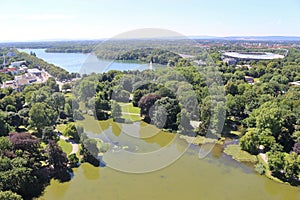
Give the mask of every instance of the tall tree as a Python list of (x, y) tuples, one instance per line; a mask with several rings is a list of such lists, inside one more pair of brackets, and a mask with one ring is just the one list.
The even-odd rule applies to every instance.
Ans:
[(31, 120), (31, 124), (37, 128), (38, 132), (42, 133), (41, 132), (44, 127), (54, 125), (58, 115), (56, 111), (48, 107), (46, 104), (42, 103), (35, 103), (31, 108), (29, 112), (30, 120)]

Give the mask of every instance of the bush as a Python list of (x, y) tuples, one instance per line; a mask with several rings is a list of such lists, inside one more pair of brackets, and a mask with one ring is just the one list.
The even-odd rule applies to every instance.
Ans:
[(256, 164), (255, 166), (255, 170), (261, 175), (263, 175), (264, 174), (266, 170), (264, 165), (262, 164), (264, 163), (259, 162), (261, 163)]
[(77, 167), (79, 162), (79, 160), (77, 156), (75, 155), (77, 154), (70, 154), (68, 157), (69, 163), (71, 168), (72, 167)]

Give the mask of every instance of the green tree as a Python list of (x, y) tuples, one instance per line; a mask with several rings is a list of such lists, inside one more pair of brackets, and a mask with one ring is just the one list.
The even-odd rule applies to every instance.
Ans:
[(0, 137), (0, 154), (2, 157), (5, 153), (5, 152), (13, 150), (12, 149), (12, 144), (8, 138), (6, 137), (2, 137), (4, 136)]
[(44, 127), (42, 131), (42, 141), (46, 143), (47, 144), (49, 140), (51, 140), (58, 141), (59, 139), (59, 138), (54, 130), (53, 126), (46, 126), (48, 127)]
[(122, 112), (121, 107), (116, 101), (112, 101), (111, 110), (111, 114), (114, 120), (118, 119), (122, 116)]
[(19, 195), (13, 192), (9, 191), (0, 191), (0, 200), (23, 200), (22, 196)]
[(298, 176), (300, 172), (300, 163), (297, 154), (294, 152), (293, 152), (286, 156), (285, 157), (284, 164), (284, 168), (285, 176), (289, 179), (298, 179)]
[(63, 135), (68, 136), (72, 138), (77, 142), (79, 142), (80, 138), (80, 136), (83, 131), (81, 128), (76, 128), (76, 127), (75, 123), (68, 123), (64, 130), (63, 131)]
[(6, 117), (5, 113), (3, 113), (0, 109), (0, 136), (5, 136), (8, 134), (9, 128), (8, 130), (8, 125), (6, 121)]
[(77, 166), (79, 162), (79, 160), (75, 153), (71, 154), (68, 156), (69, 163), (71, 167), (77, 167)]
[(56, 107), (57, 112), (59, 112), (59, 110), (63, 110), (64, 108), (65, 102), (65, 98), (63, 94), (59, 92), (56, 92), (52, 94), (51, 97), (53, 101), (54, 105), (55, 109)]
[(257, 154), (258, 152), (258, 142), (259, 138), (258, 137), (257, 130), (255, 129), (250, 129), (240, 140), (240, 145), (242, 149), (251, 153), (252, 154)]
[(285, 156), (283, 152), (277, 151), (273, 152), (272, 150), (272, 152), (268, 152), (267, 154), (268, 158), (269, 169), (270, 169), (272, 173), (276, 173), (281, 172), (284, 168), (284, 163), (285, 165), (284, 160)]
[(50, 126), (55, 124), (56, 118), (57, 120), (58, 115), (56, 111), (48, 107), (46, 104), (42, 103), (35, 103), (31, 108), (29, 112), (30, 119), (31, 124), (37, 128), (38, 132), (40, 132), (41, 134), (42, 129), (46, 126)]

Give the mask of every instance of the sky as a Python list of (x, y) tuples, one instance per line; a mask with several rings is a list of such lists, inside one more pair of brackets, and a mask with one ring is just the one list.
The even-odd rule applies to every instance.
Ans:
[(110, 38), (127, 31), (144, 28), (155, 28), (171, 30), (187, 36), (300, 36), (300, 0), (201, 0), (108, 0), (33, 0), (0, 0), (0, 42), (13, 41), (65, 40), (84, 39), (97, 39)]

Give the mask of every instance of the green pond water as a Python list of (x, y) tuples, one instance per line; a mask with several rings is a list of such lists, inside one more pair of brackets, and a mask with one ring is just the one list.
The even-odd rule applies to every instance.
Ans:
[[(105, 157), (105, 153), (103, 159), (107, 165), (106, 167), (95, 167), (87, 163), (82, 164), (79, 168), (74, 169), (74, 175), (71, 181), (63, 183), (53, 180), (39, 199), (54, 200), (66, 199), (77, 200), (85, 199), (92, 200), (96, 199), (119, 200), (139, 199), (148, 200), (166, 200), (170, 199), (177, 200), (185, 199), (222, 200), (280, 200), (295, 200), (300, 199), (300, 188), (278, 183), (271, 180), (254, 172), (253, 166), (239, 163), (222, 153), (222, 147), (218, 145), (214, 146), (211, 152), (203, 159), (199, 159), (198, 155), (200, 147), (192, 145), (188, 147), (187, 143), (183, 140), (177, 138), (176, 134), (163, 132), (150, 125), (141, 122), (137, 122), (132, 124), (120, 124), (109, 121), (96, 122), (89, 119), (83, 123), (89, 136), (102, 139), (107, 142), (111, 142), (113, 149), (110, 156)], [(124, 153), (114, 155), (114, 152), (121, 152), (123, 149), (134, 154), (143, 155), (146, 159), (133, 158)], [(168, 149), (158, 157), (146, 157), (153, 152), (158, 152), (163, 149)], [(169, 158), (176, 154), (180, 155), (175, 160), (172, 164), (167, 165)], [(130, 171), (131, 169), (136, 170), (141, 173), (128, 173), (123, 171)], [(142, 169), (150, 172), (142, 173)], [(156, 163), (161, 163), (166, 164), (161, 166)], [(155, 167), (160, 169), (152, 171)]]

